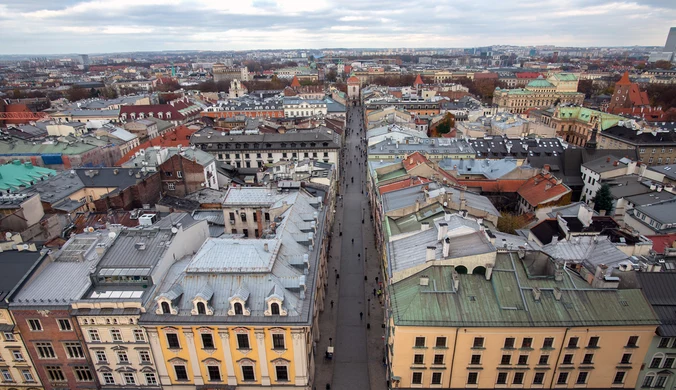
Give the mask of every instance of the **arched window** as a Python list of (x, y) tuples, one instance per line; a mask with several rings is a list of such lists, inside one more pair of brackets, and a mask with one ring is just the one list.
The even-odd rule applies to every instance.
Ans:
[(204, 303), (202, 302), (198, 302), (196, 306), (197, 306), (198, 315), (199, 314), (206, 314), (206, 307)]
[(242, 315), (243, 313), (243, 308), (241, 303), (240, 302), (236, 302), (234, 305), (235, 314), (238, 315)]
[(456, 272), (458, 272), (458, 274), (466, 274), (468, 273), (468, 269), (464, 266), (456, 266), (455, 269)]
[(482, 266), (478, 266), (473, 269), (472, 274), (483, 275), (485, 275), (486, 271), (486, 268)]
[(165, 302), (167, 301), (162, 301), (164, 302), (161, 302), (162, 313), (165, 314), (170, 314), (171, 312), (169, 303)]
[(272, 315), (279, 315), (280, 313), (280, 308), (278, 303), (272, 303), (270, 306)]

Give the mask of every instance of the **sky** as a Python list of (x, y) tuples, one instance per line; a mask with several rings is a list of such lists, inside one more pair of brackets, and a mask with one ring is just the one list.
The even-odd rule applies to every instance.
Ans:
[(277, 0), (0, 0), (0, 54), (52, 54), (75, 53), (84, 54), (141, 51), (184, 50), (236, 50), (346, 47), (350, 48), (463, 47), (498, 45), (616, 46), (663, 46), (670, 27), (676, 26), (676, 0), (609, 1), (581, 0)]

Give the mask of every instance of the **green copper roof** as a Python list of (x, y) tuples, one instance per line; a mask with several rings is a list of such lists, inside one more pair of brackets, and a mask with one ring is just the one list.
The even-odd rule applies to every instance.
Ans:
[(564, 119), (571, 119), (583, 122), (588, 123), (594, 118), (600, 116), (602, 124), (602, 130), (615, 126), (619, 121), (625, 119), (619, 116), (584, 107), (574, 106), (558, 107), (558, 117)]
[(578, 80), (578, 78), (575, 74), (569, 73), (556, 73), (552, 76), (558, 80), (563, 81), (574, 81)]
[(527, 85), (527, 87), (551, 87), (549, 88), (554, 87), (554, 85), (548, 81), (543, 79), (537, 79), (530, 81)]
[(29, 187), (39, 181), (44, 180), (48, 177), (56, 175), (56, 171), (51, 169), (34, 166), (30, 162), (23, 163), (17, 159), (8, 164), (0, 165), (0, 190), (10, 192), (16, 192)]
[[(452, 280), (453, 266), (432, 266), (393, 284), (389, 289), (392, 305), (392, 313), (395, 324), (399, 326), (494, 327), (604, 326), (637, 325), (657, 325), (658, 321), (649, 304), (639, 289), (593, 289), (578, 275), (571, 271), (565, 273), (562, 281), (555, 281), (553, 276), (529, 275), (525, 265), (516, 254), (499, 253), (490, 282), (482, 275), (459, 275), (459, 288), (455, 291)], [(423, 274), (429, 277), (429, 286), (420, 286), (420, 278)], [(541, 288), (540, 300), (535, 301), (533, 287)], [(561, 297), (557, 300), (554, 294), (554, 287), (561, 289)]]

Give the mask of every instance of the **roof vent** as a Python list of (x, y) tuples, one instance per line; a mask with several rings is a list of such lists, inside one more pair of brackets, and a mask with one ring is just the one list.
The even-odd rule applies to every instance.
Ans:
[(420, 278), (420, 286), (428, 286), (429, 284), (429, 277), (426, 275), (422, 275)]
[(146, 248), (146, 244), (143, 242), (139, 242), (135, 244), (136, 249), (140, 251), (144, 251)]

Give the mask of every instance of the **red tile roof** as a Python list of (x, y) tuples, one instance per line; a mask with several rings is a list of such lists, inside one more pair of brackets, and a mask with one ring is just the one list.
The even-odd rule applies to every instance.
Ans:
[(187, 146), (189, 145), (189, 138), (198, 130), (192, 130), (185, 126), (178, 126), (177, 128), (162, 135), (142, 143), (136, 147), (132, 149), (119, 160), (114, 165), (119, 166), (132, 158), (137, 151), (155, 146), (166, 147), (177, 147), (178, 145)]
[(428, 163), (429, 161), (428, 159), (419, 152), (416, 151), (405, 158), (402, 163), (407, 172), (408, 171), (418, 165)]
[(659, 253), (663, 253), (668, 248), (674, 248), (674, 241), (676, 241), (676, 232), (671, 234), (661, 235), (645, 236), (653, 242), (653, 250)]
[(535, 207), (543, 203), (559, 199), (564, 195), (570, 192), (572, 190), (562, 183), (550, 173), (541, 173), (529, 179), (518, 189), (517, 193), (528, 202), (531, 206)]
[[(128, 121), (131, 117), (131, 114), (135, 114), (138, 119), (140, 112), (149, 117), (149, 113), (153, 113), (155, 118), (159, 118), (158, 113), (162, 113), (165, 115), (160, 119), (169, 120), (182, 120), (188, 117), (179, 111), (183, 110), (191, 106), (191, 104), (182, 100), (176, 100), (169, 104), (147, 105), (124, 105), (120, 107), (120, 116), (126, 113)], [(196, 105), (195, 109), (190, 112), (188, 116), (191, 114), (196, 114), (200, 112), (200, 110)], [(171, 112), (171, 118), (166, 117), (167, 112)]]
[(301, 87), (301, 85), (297, 77), (298, 76), (294, 76), (291, 85), (291, 87)]
[(542, 73), (534, 72), (520, 72), (516, 73), (516, 78), (519, 79), (523, 78), (524, 79), (535, 79), (542, 75), (540, 74)]
[(523, 185), (528, 180), (524, 179), (496, 180), (468, 180), (458, 179), (458, 183), (469, 188), (480, 188), (482, 192), (493, 192), (512, 193), (516, 193)]
[(359, 84), (360, 82), (359, 78), (356, 77), (356, 76), (352, 76), (348, 78), (347, 81), (348, 84)]
[(405, 179), (392, 183), (380, 186), (379, 189), (380, 194), (384, 194), (390, 192), (418, 185), (430, 183), (431, 180), (421, 177), (415, 178), (409, 178)]
[(628, 72), (625, 71), (621, 78), (616, 84), (617, 85), (630, 85), (632, 84), (629, 78), (629, 76)]
[(424, 85), (424, 82), (423, 82), (421, 77), (420, 74), (418, 74), (413, 84), (414, 86), (423, 85)]

